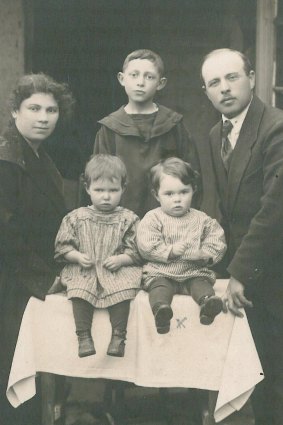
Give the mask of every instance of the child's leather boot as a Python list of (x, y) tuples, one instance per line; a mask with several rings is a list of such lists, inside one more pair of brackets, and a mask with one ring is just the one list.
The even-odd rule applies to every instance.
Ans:
[(170, 328), (170, 321), (173, 316), (173, 312), (171, 306), (167, 304), (157, 304), (155, 305), (154, 305), (152, 310), (154, 315), (156, 328), (158, 333), (160, 334), (164, 334), (169, 332)]
[(126, 334), (126, 330), (113, 329), (110, 343), (109, 344), (107, 352), (107, 355), (117, 357), (124, 357), (125, 347)]
[(200, 323), (204, 325), (209, 325), (213, 322), (215, 318), (223, 309), (223, 303), (221, 298), (217, 296), (213, 295), (215, 296), (207, 296), (201, 299), (200, 304)]
[(96, 353), (93, 340), (91, 335), (91, 331), (90, 330), (87, 330), (83, 331), (77, 331), (78, 341), (79, 345), (78, 352), (78, 356), (81, 357), (85, 357), (96, 354)]

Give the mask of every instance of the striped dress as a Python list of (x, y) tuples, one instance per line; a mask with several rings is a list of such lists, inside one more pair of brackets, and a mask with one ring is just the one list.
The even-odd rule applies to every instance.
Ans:
[[(141, 260), (136, 245), (136, 229), (139, 219), (133, 212), (119, 206), (112, 213), (100, 213), (91, 206), (76, 209), (64, 217), (55, 242), (55, 260), (65, 262), (64, 255), (75, 249), (90, 256), (94, 261), (94, 266), (87, 269), (76, 263), (66, 263), (61, 273), (61, 282), (67, 289), (68, 298), (78, 297), (87, 301), (95, 307), (104, 308), (135, 297), (137, 292), (140, 287), (142, 270), (139, 265)], [(123, 254), (128, 254), (134, 261), (135, 265), (122, 267), (114, 273), (103, 266), (104, 260), (113, 255)]]
[[(216, 220), (211, 218), (203, 212), (191, 208), (184, 216), (178, 217), (173, 217), (165, 214), (160, 207), (153, 210), (149, 211), (141, 221), (138, 227), (137, 236), (138, 247), (142, 256), (147, 262), (143, 268), (143, 286), (146, 290), (153, 279), (161, 276), (170, 278), (178, 282), (182, 282), (190, 278), (204, 277), (214, 285), (215, 279), (215, 275), (213, 271), (209, 269), (208, 264), (212, 265), (220, 261), (226, 250), (226, 244), (223, 230)], [(169, 259), (169, 255), (172, 249), (172, 245), (178, 242), (184, 242), (188, 245), (184, 254), (177, 258)]]

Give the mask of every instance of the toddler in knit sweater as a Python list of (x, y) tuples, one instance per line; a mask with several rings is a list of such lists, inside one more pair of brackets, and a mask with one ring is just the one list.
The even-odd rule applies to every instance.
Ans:
[(151, 169), (150, 174), (153, 190), (153, 194), (160, 204), (160, 207), (149, 211), (141, 221), (138, 227), (137, 236), (138, 248), (143, 258), (147, 261), (143, 269), (143, 288), (149, 292), (149, 301), (154, 315), (157, 332), (162, 334), (170, 332), (170, 321), (173, 315), (171, 304), (174, 294), (189, 294), (200, 306), (200, 322), (205, 325), (211, 324), (216, 316), (222, 311), (223, 306), (222, 299), (216, 295), (213, 286), (215, 282), (215, 273), (209, 268), (221, 260), (226, 250), (224, 231), (215, 219), (198, 210), (191, 208), (192, 199), (196, 189), (197, 174), (189, 164), (178, 158), (169, 158), (161, 161)]

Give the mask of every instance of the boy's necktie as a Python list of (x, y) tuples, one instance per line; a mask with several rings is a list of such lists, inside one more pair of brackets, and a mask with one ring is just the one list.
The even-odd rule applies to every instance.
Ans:
[(232, 146), (230, 141), (228, 137), (228, 135), (231, 131), (233, 127), (233, 125), (230, 120), (225, 120), (222, 126), (222, 138), (221, 155), (225, 169), (228, 171), (231, 159), (231, 155), (233, 152)]

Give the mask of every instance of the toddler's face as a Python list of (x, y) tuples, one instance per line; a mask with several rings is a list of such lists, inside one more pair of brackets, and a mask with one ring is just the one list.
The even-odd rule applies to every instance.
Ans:
[(120, 179), (116, 179), (110, 180), (101, 178), (91, 182), (90, 186), (86, 190), (90, 197), (93, 205), (98, 211), (105, 212), (111, 212), (119, 205), (123, 190)]
[(156, 198), (160, 203), (161, 208), (163, 212), (171, 216), (175, 217), (179, 217), (185, 215), (190, 208), (194, 191), (191, 184), (184, 185), (179, 178), (165, 174), (161, 174), (160, 187), (156, 196)]
[(123, 73), (119, 73), (118, 76), (120, 84), (125, 87), (125, 90), (129, 98), (129, 100), (135, 103), (147, 103), (148, 101), (152, 101), (156, 91), (164, 87), (165, 78), (161, 79), (158, 71), (155, 65), (150, 60), (146, 59), (135, 59), (130, 61), (127, 66)]

